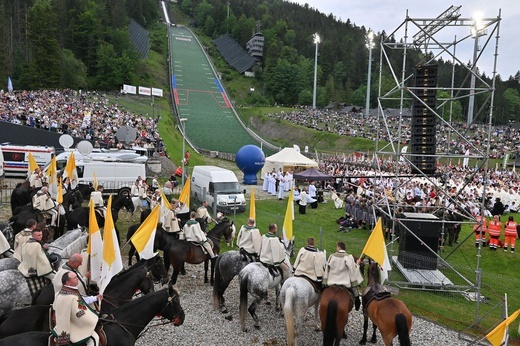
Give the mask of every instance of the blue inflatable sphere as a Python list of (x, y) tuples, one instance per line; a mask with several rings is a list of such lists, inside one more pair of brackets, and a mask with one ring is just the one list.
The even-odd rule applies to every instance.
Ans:
[(265, 163), (265, 156), (261, 149), (254, 145), (245, 145), (237, 152), (236, 159), (236, 163), (238, 167), (244, 174), (244, 184), (253, 185), (257, 185), (257, 172), (261, 170)]

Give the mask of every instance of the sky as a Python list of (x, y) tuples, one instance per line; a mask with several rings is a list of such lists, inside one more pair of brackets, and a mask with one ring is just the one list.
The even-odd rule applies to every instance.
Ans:
[[(503, 80), (507, 80), (510, 75), (515, 75), (520, 69), (520, 60), (518, 56), (520, 52), (520, 0), (461, 0), (457, 2), (445, 0), (423, 1), (401, 0), (288, 0), (303, 5), (307, 3), (309, 7), (314, 8), (327, 15), (332, 14), (339, 20), (346, 22), (349, 18), (351, 23), (380, 33), (384, 30), (388, 34), (393, 32), (404, 23), (407, 11), (409, 17), (413, 19), (424, 18), (430, 19), (435, 18), (452, 6), (463, 6), (460, 10), (461, 18), (473, 18), (479, 14), (483, 18), (497, 18), (501, 9), (501, 19), (499, 29), (499, 34), (497, 70)], [(488, 35), (479, 38), (479, 45), (483, 50), (477, 66), (481, 72), (485, 72), (488, 77), (492, 75), (494, 63), (494, 56), (496, 43), (495, 34), (489, 35), (492, 30), (488, 28)], [(455, 38), (459, 39), (469, 34), (469, 28), (460, 26), (445, 28), (434, 37), (442, 38), (446, 42), (453, 42)], [(467, 39), (456, 46), (456, 57), (465, 63), (472, 61), (474, 48), (474, 39)], [(404, 25), (396, 33), (395, 38), (398, 40), (404, 37)], [(412, 37), (417, 31), (416, 27), (408, 24), (409, 33)], [(446, 60), (452, 60), (448, 56), (442, 56)], [(491, 38), (485, 47), (486, 42), (491, 35)], [(321, 40), (327, 40), (324, 36)]]

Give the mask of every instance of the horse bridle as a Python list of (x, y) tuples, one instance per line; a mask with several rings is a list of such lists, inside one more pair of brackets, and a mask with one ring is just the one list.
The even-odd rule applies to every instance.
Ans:
[[(158, 315), (161, 319), (166, 321), (150, 325), (145, 329), (137, 336), (136, 340), (146, 333), (150, 328), (168, 324), (175, 320), (176, 316), (171, 320), (167, 320), (163, 315), (163, 312), (168, 306), (173, 304), (173, 300), (179, 293), (173, 288), (173, 294), (168, 297), (166, 304), (161, 310)], [(144, 326), (136, 324), (128, 323), (122, 323), (116, 320), (114, 315), (111, 313), (105, 317), (99, 317), (99, 321), (110, 323), (115, 323), (119, 325), (125, 332), (132, 336), (132, 333), (124, 326), (146, 327), (148, 324)], [(109, 318), (106, 317), (111, 317)]]

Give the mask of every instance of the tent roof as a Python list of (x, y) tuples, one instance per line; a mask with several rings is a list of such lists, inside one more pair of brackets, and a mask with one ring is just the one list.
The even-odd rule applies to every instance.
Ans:
[(266, 158), (265, 161), (266, 163), (269, 162), (275, 163), (276, 162), (282, 163), (288, 166), (310, 166), (317, 167), (317, 163), (314, 160), (310, 159), (296, 151), (296, 149), (290, 147), (286, 147), (277, 153)]
[(313, 167), (310, 168), (300, 173), (295, 173), (294, 176), (295, 179), (299, 180), (318, 181), (329, 180), (333, 179), (333, 177), (317, 170)]

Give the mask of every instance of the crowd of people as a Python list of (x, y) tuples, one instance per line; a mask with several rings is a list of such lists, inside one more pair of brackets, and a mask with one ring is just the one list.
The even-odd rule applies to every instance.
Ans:
[[(375, 141), (379, 135), (379, 140), (386, 141), (395, 140), (400, 128), (401, 137), (408, 140), (411, 138), (411, 116), (408, 112), (400, 118), (397, 110), (385, 110), (386, 126), (381, 117), (378, 119), (376, 111), (367, 116), (359, 112), (343, 112), (336, 109), (314, 109), (310, 108), (298, 108), (293, 111), (267, 114), (272, 118), (286, 121), (320, 131), (324, 131), (352, 137), (360, 137)], [(466, 141), (455, 135), (455, 131), (461, 134), (466, 133), (465, 137), (481, 152), (485, 152), (488, 139), (488, 124), (473, 124), (468, 131), (466, 123), (451, 121), (454, 132), (447, 124), (438, 122), (436, 139), (438, 146), (453, 154), (464, 154), (467, 150), (474, 151)], [(505, 154), (516, 148), (520, 143), (520, 129), (511, 125), (505, 126), (494, 126), (491, 132), (490, 158), (503, 158)]]
[(96, 92), (86, 92), (64, 89), (62, 90), (47, 90), (12, 92), (0, 92), (0, 121), (7, 122), (74, 136), (92, 141), (95, 147), (101, 147), (116, 148), (118, 144), (116, 133), (119, 128), (126, 125), (136, 129), (137, 138), (134, 144), (145, 148), (163, 147), (157, 128), (156, 118), (130, 113), (116, 103), (112, 104), (107, 97)]

